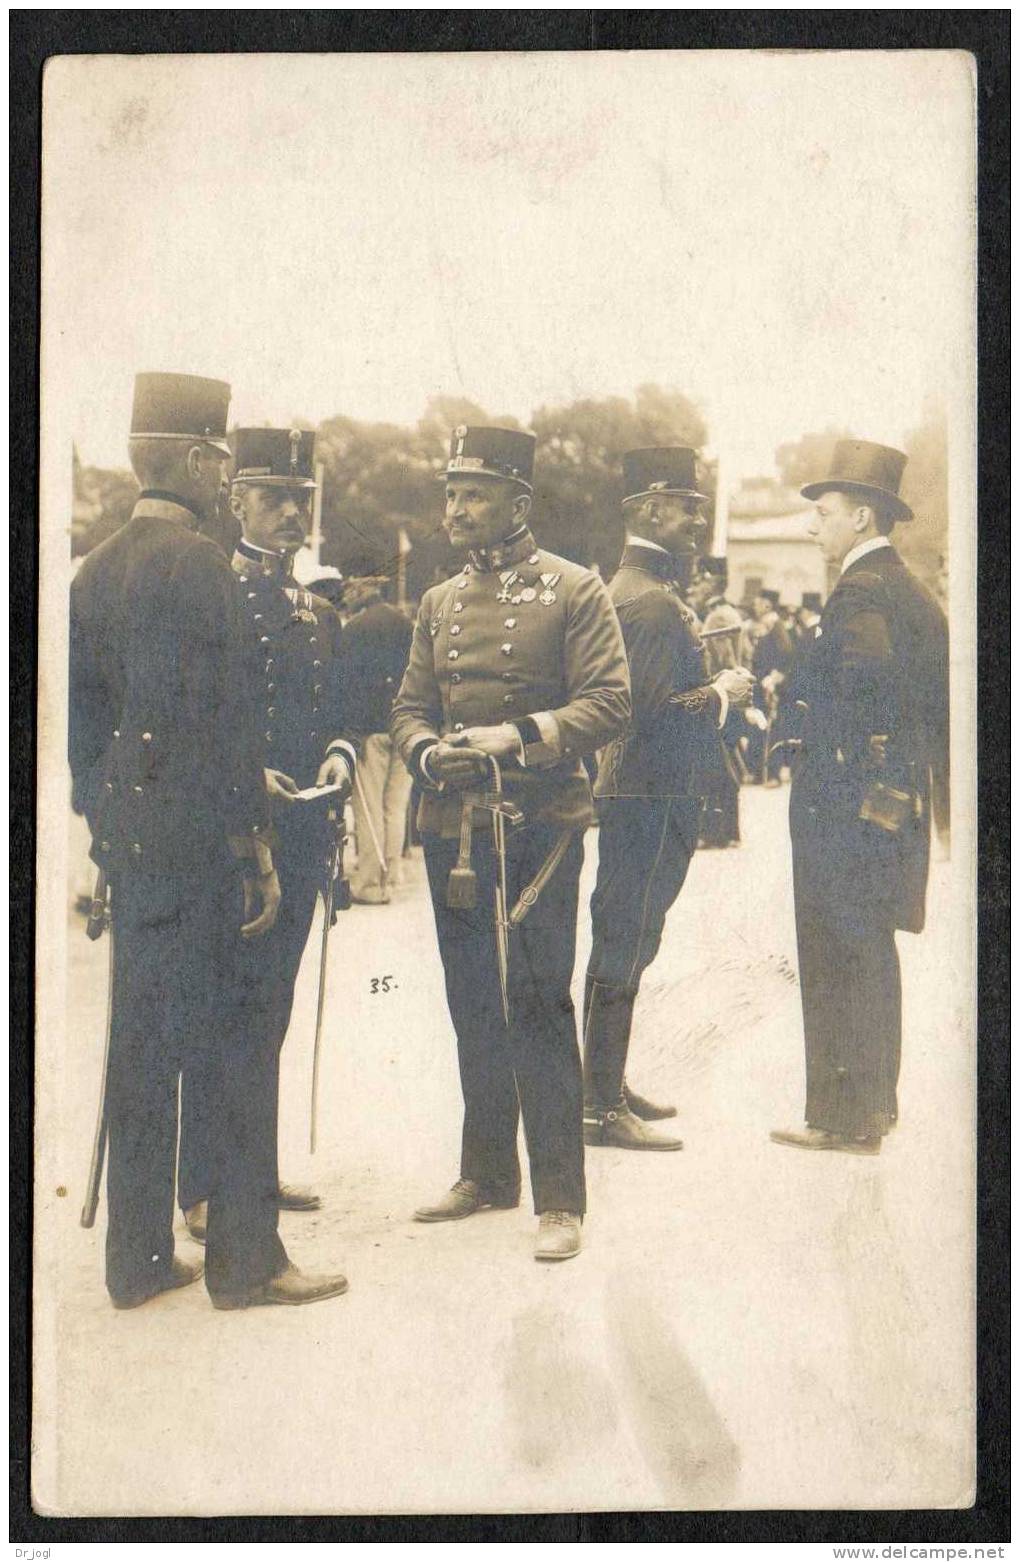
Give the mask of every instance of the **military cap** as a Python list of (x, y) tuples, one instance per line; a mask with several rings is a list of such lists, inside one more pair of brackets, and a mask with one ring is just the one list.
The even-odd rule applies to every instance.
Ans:
[(827, 491), (837, 491), (880, 500), (892, 520), (907, 521), (913, 518), (913, 512), (899, 496), (900, 483), (907, 459), (904, 453), (894, 448), (866, 441), (850, 439), (837, 441), (834, 448), (828, 476), (805, 485), (799, 492), (805, 497), (814, 501)]
[(657, 495), (673, 495), (704, 500), (708, 497), (697, 488), (695, 451), (688, 447), (671, 446), (645, 448), (628, 451), (623, 458), (624, 490), (624, 504)]
[(232, 432), (235, 465), (234, 482), (302, 489), (315, 488), (314, 465), (315, 433), (296, 429), (238, 428)]
[(801, 604), (802, 609), (814, 612), (821, 612), (822, 608), (822, 596), (821, 592), (810, 591), (802, 593)]
[(452, 430), (448, 462), (439, 475), (443, 479), (460, 475), (493, 477), (516, 482), (530, 492), (532, 486), (536, 437), (531, 433), (497, 427), (470, 427), (463, 424)]
[(701, 558), (700, 565), (701, 569), (704, 574), (715, 576), (725, 581), (728, 576), (728, 562), (725, 556), (712, 556), (706, 555)]
[(210, 444), (227, 457), (232, 453), (226, 439), (226, 422), (231, 390), (227, 382), (195, 376), (171, 373), (138, 373), (135, 378), (130, 436), (136, 438), (190, 439)]

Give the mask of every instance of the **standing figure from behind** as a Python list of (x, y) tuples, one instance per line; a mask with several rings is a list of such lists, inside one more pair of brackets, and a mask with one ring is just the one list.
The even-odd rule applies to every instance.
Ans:
[(948, 627), (940, 606), (905, 566), (889, 538), (894, 526), (913, 518), (898, 492), (906, 458), (900, 451), (862, 441), (840, 441), (835, 448), (829, 475), (801, 490), (817, 507), (812, 529), (828, 562), (841, 568), (840, 578), (825, 606), (801, 681), (807, 703), (803, 745), (791, 792), (790, 825), (806, 1063), (806, 1129), (773, 1131), (773, 1141), (800, 1148), (875, 1155), (896, 1119), (901, 1045), (901, 987), (895, 930), (922, 931), (929, 860), (931, 776), (948, 777)]
[[(743, 617), (737, 608), (726, 600), (727, 562), (724, 556), (704, 556), (688, 592), (688, 601), (701, 620), (701, 629), (708, 633), (704, 641), (709, 675), (714, 678), (721, 671), (740, 665), (740, 649), (743, 636)], [(728, 713), (721, 732), (717, 761), (707, 772), (700, 845), (713, 848), (725, 848), (740, 843), (739, 812), (739, 780), (741, 760), (738, 743), (746, 728), (742, 712), (733, 706)]]
[(108, 872), (115, 948), (107, 1092), (109, 1135), (106, 1283), (115, 1307), (130, 1308), (196, 1278), (202, 1270), (175, 1257), (172, 1220), (180, 1074), (199, 1063), (204, 1070), (216, 1149), (210, 1172), (206, 1283), (215, 1305), (289, 1299), (310, 1281), (291, 1267), (277, 1233), (275, 1142), (251, 1108), (276, 1063), (245, 1023), (236, 979), (241, 951), (268, 935), (279, 913), (280, 889), (270, 846), (269, 812), (254, 717), (244, 677), (243, 624), (234, 578), (220, 549), (197, 530), (213, 514), (230, 451), (224, 440), (230, 388), (223, 382), (179, 375), (141, 374), (136, 380), (129, 452), (142, 491), (129, 522), (85, 559), (71, 592), (69, 750), (76, 808), (85, 814), (93, 835), (92, 856)]
[[(451, 1016), (456, 1034), (464, 1105), (460, 1179), (440, 1202), (416, 1212), (421, 1221), (456, 1220), (487, 1206), (509, 1208), (519, 1203), (518, 1122), (523, 1115), (536, 1213), (540, 1216), (537, 1259), (566, 1259), (578, 1253), (585, 1202), (581, 1070), (571, 993), (583, 831), (593, 820), (589, 781), (581, 760), (612, 739), (626, 724), (630, 708), (626, 653), (608, 595), (597, 574), (538, 548), (528, 526), (535, 436), (513, 430), (460, 427), (454, 433), (446, 470), (446, 529), (465, 562), (457, 576), (428, 590), (422, 599), (407, 669), (393, 712), (392, 735), (423, 792), (419, 821)], [(486, 802), (496, 803), (490, 759), (498, 763), (510, 816), (503, 821), (505, 852), (496, 851), (500, 829)], [(504, 878), (506, 921), (494, 928), (494, 901)], [(501, 951), (509, 946), (503, 989)]]
[(393, 704), (407, 664), (413, 629), (407, 617), (382, 599), (383, 580), (349, 579), (343, 601), (349, 616), (344, 629), (343, 660), (347, 699), (346, 715), (349, 728), (358, 738), (361, 756), (352, 804), (357, 842), (357, 866), (351, 878), (352, 899), (363, 904), (386, 904), (400, 881), (412, 780), (388, 732)]
[(753, 602), (756, 631), (750, 666), (755, 678), (756, 703), (764, 719), (754, 726), (748, 746), (748, 763), (753, 781), (778, 787), (780, 770), (788, 756), (782, 740), (785, 736), (789, 706), (788, 676), (792, 666), (794, 654), (793, 641), (779, 613), (779, 591), (765, 587), (757, 593)]
[[(356, 750), (345, 738), (340, 660), (340, 620), (328, 601), (299, 586), (292, 576), (293, 555), (305, 542), (314, 487), (314, 433), (295, 430), (241, 428), (234, 433), (235, 467), (230, 503), (241, 532), (230, 564), (246, 633), (248, 694), (256, 716), (259, 752), (272, 805), (276, 838), (274, 854), (284, 898), (275, 925), (262, 940), (241, 950), (240, 999), (246, 1026), (277, 1061), (264, 1077), (265, 1091), (250, 1101), (263, 1137), (278, 1143), (279, 1057), (291, 1018), (295, 985), (319, 895), (332, 868), (335, 829), (329, 815), (343, 808), (355, 768)], [(178, 1195), (190, 1232), (202, 1239), (217, 1130), (201, 1068), (184, 1074)], [(319, 1208), (319, 1196), (307, 1189), (281, 1183), (276, 1193), (281, 1210), (308, 1211)], [(298, 800), (299, 790), (327, 785), (340, 787), (328, 799)]]
[(595, 790), (600, 824), (598, 876), (591, 903), (593, 941), (585, 987), (584, 1034), (585, 1137), (588, 1144), (642, 1150), (677, 1150), (683, 1142), (648, 1127), (646, 1121), (675, 1115), (675, 1108), (656, 1106), (626, 1086), (625, 1073), (635, 1001), (642, 975), (657, 954), (667, 914), (680, 892), (697, 845), (705, 773), (719, 763), (719, 735), (731, 706), (747, 705), (752, 676), (742, 667), (722, 668), (712, 682), (696, 620), (682, 599), (706, 529), (699, 509), (705, 497), (696, 486), (695, 452), (685, 446), (635, 450), (624, 456), (626, 542), (619, 570), (610, 583), (610, 596), (620, 622), (630, 667), (633, 711), (630, 727), (603, 748)]

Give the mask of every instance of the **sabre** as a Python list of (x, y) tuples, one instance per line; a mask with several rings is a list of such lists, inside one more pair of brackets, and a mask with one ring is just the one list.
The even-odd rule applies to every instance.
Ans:
[(490, 755), (487, 760), (492, 774), (493, 790), (496, 805), (492, 810), (494, 846), (497, 859), (497, 874), (494, 892), (494, 915), (498, 969), (504, 1021), (509, 1028), (508, 966), (509, 962), (509, 951), (507, 903), (505, 833), (502, 806), (502, 776), (498, 760)]
[(331, 810), (328, 816), (335, 826), (334, 836), (329, 862), (326, 885), (323, 889), (324, 915), (321, 941), (311, 1089), (309, 1142), (311, 1154), (316, 1152), (321, 1048), (327, 966), (328, 942), (336, 905), (342, 910), (350, 909), (349, 885), (343, 875), (343, 853), (346, 837), (343, 806), (336, 810)]
[(736, 624), (734, 625), (707, 630), (701, 629), (699, 637), (702, 640), (730, 635), (740, 635), (743, 630), (743, 624)]
[[(359, 769), (355, 770), (355, 784), (363, 813), (366, 821), (373, 848), (380, 868), (380, 883), (384, 891), (387, 885), (388, 875), (388, 867), (372, 820)], [(359, 862), (360, 860), (361, 842), (358, 840)]]
[(94, 941), (100, 937), (105, 929), (109, 929), (107, 1002), (104, 1049), (98, 1111), (84, 1201), (80, 1217), (80, 1225), (88, 1230), (95, 1224), (108, 1132), (107, 1095), (112, 1015), (114, 964), (112, 924), (107, 896), (107, 883), (105, 870), (99, 869), (86, 929), (87, 936)]

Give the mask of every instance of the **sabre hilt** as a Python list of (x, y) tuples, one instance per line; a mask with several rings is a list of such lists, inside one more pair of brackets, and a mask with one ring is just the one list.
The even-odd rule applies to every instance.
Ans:
[(101, 868), (97, 876), (85, 929), (87, 937), (92, 941), (98, 940), (110, 923), (110, 918), (107, 897), (107, 878), (105, 869)]

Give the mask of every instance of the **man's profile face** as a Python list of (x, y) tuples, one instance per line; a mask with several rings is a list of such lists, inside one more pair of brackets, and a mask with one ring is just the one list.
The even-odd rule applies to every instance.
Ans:
[(699, 500), (688, 496), (672, 495), (656, 496), (653, 502), (658, 520), (658, 527), (653, 538), (670, 552), (678, 556), (691, 556), (702, 551), (707, 531), (707, 524), (701, 512)]
[(840, 564), (849, 551), (860, 538), (859, 518), (861, 506), (852, 496), (836, 490), (821, 494), (815, 506), (815, 512), (808, 528), (809, 535), (817, 542), (827, 563)]
[(702, 572), (695, 577), (688, 590), (688, 596), (692, 606), (699, 610), (703, 609), (716, 593), (716, 581), (715, 577), (707, 573)]
[(761, 595), (756, 595), (752, 601), (752, 611), (755, 619), (761, 621), (768, 614), (774, 610), (772, 602), (767, 598)]
[(196, 447), (198, 451), (197, 473), (192, 466), (196, 501), (204, 516), (210, 520), (216, 517), (222, 489), (225, 482), (229, 458), (209, 444)]
[(311, 510), (311, 490), (242, 484), (234, 487), (231, 501), (234, 512), (241, 523), (245, 540), (256, 547), (280, 554), (296, 551), (305, 541), (309, 527)]
[(502, 541), (526, 515), (528, 506), (521, 503), (521, 490), (515, 484), (495, 478), (464, 479), (453, 477), (446, 484), (446, 505), (443, 526), (452, 545), (459, 548), (488, 548)]

